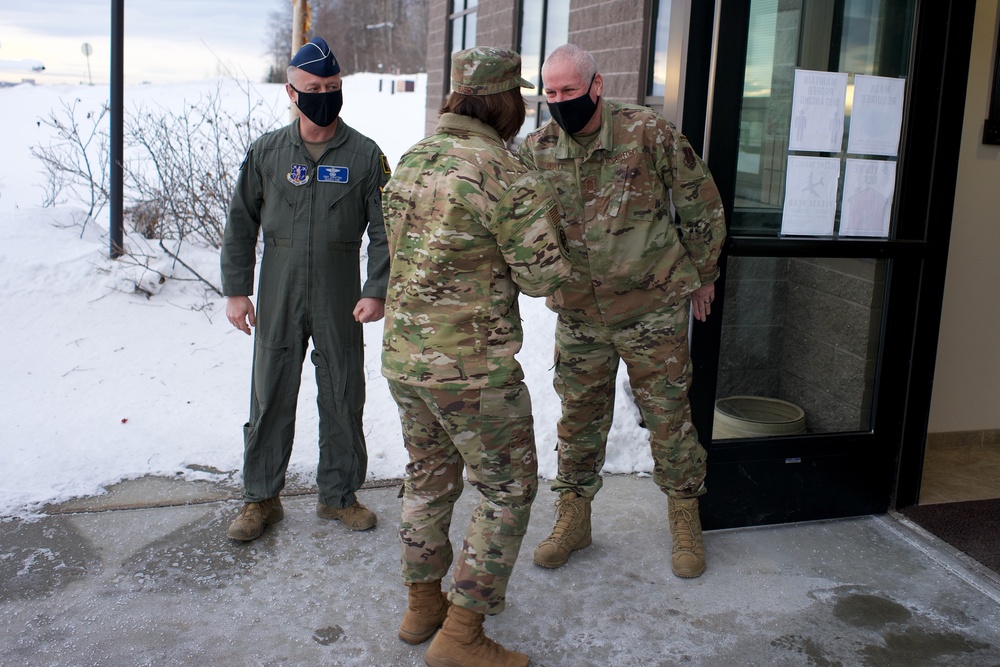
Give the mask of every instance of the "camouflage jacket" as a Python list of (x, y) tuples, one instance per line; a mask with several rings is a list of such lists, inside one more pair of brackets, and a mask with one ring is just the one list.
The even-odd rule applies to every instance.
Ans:
[[(719, 275), (717, 263), (726, 233), (723, 208), (719, 193), (708, 169), (682, 134), (670, 123), (647, 108), (603, 100), (600, 134), (588, 148), (580, 146), (552, 121), (530, 134), (519, 148), (522, 161), (530, 168), (561, 171), (574, 179), (583, 201), (583, 223), (566, 229), (574, 275), (547, 302), (552, 309), (580, 318), (599, 319), (610, 326), (665, 306), (676, 305), (703, 284), (713, 283)], [(670, 212), (671, 196), (680, 222), (675, 225)]]
[(382, 194), (390, 253), (390, 271), (382, 359), (383, 376), (400, 382), (452, 390), (507, 386), (524, 378), (515, 356), (522, 345), (522, 332), (517, 299), (519, 288), (532, 295), (549, 295), (571, 274), (563, 237), (558, 236), (564, 212), (549, 181), (553, 175), (528, 173), (492, 128), (475, 119), (453, 114), (442, 115), (435, 134), (414, 145), (405, 153)]

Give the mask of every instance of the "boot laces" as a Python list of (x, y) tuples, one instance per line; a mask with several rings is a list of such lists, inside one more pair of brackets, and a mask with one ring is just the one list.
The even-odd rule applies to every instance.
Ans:
[(673, 507), (670, 512), (670, 517), (674, 541), (676, 550), (694, 551), (696, 544), (693, 525), (692, 526), (694, 513), (688, 508), (684, 507)]
[(556, 502), (557, 508), (557, 520), (551, 535), (550, 539), (559, 540), (567, 535), (578, 521), (581, 511), (578, 504), (567, 500), (561, 500)]
[(254, 510), (260, 511), (263, 515), (263, 509), (261, 508), (259, 503), (246, 503), (241, 511), (240, 516), (242, 518), (247, 518)]

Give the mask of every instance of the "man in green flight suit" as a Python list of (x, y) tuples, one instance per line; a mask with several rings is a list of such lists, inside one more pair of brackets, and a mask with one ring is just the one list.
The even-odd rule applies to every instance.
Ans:
[(672, 539), (672, 571), (679, 577), (698, 577), (706, 567), (697, 497), (705, 493), (706, 455), (692, 423), (688, 398), (691, 376), (687, 339), (689, 312), (702, 322), (709, 316), (719, 273), (717, 263), (726, 232), (722, 202), (710, 172), (678, 129), (650, 109), (602, 99), (604, 82), (592, 55), (573, 44), (557, 47), (541, 67), (544, 91), (553, 120), (529, 135), (520, 147), (520, 157), (528, 167), (572, 175), (585, 209), (581, 224), (565, 228), (574, 274), (547, 302), (558, 313), (554, 386), (562, 402), (562, 415), (558, 425), (558, 472), (551, 488), (559, 493), (555, 529), (535, 550), (534, 563), (550, 569), (564, 565), (572, 551), (591, 545), (591, 502), (601, 487), (601, 475), (614, 403), (615, 379), (620, 360), (626, 364), (632, 389), (650, 436), (655, 482), (668, 497), (668, 518)]
[[(293, 441), (297, 397), (307, 344), (312, 339), (319, 409), (318, 517), (340, 521), (354, 531), (374, 527), (377, 516), (358, 501), (355, 493), (367, 475), (367, 454), (361, 421), (365, 397), (362, 323), (382, 319), (388, 274), (388, 253), (381, 207), (381, 190), (389, 176), (388, 163), (378, 146), (339, 119), (342, 102), (340, 67), (326, 42), (318, 36), (300, 48), (288, 67), (286, 92), (299, 111), (299, 119), (254, 141), (240, 170), (224, 235), (221, 258), (223, 290), (227, 298), (227, 317), (234, 326), (249, 335), (255, 326), (250, 418), (244, 427), (244, 506), (227, 533), (240, 542), (258, 538), (267, 526), (284, 518), (280, 498)], [(263, 245), (256, 312), (251, 301), (258, 235), (263, 231)], [(366, 229), (368, 237), (368, 281), (361, 287), (359, 254)]]

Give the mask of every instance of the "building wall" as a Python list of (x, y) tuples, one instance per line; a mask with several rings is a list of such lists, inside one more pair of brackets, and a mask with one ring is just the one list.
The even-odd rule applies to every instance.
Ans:
[(439, 109), (451, 85), (444, 80), (449, 56), (448, 37), (448, 13), (450, 4), (449, 0), (430, 0), (428, 10), (428, 34), (426, 70), (427, 74), (427, 85), (425, 127), (425, 134), (432, 134), (436, 125)]
[(1000, 212), (1000, 147), (981, 144), (984, 120), (989, 114), (989, 96), (992, 84), (997, 34), (1000, 29), (1000, 0), (979, 0), (977, 4), (956, 196), (931, 408), (929, 418), (929, 433), (1000, 430), (1000, 307), (997, 296), (1000, 285)]
[(517, 29), (517, 23), (511, 19), (516, 17), (519, 4), (517, 0), (490, 0), (479, 3), (477, 26), (477, 45), (491, 46), (499, 48), (516, 49)]
[(571, 0), (569, 18), (569, 41), (591, 52), (597, 61), (599, 70), (604, 80), (604, 96), (610, 99), (632, 103), (637, 102), (640, 90), (639, 73), (642, 69), (644, 38), (644, 4), (642, 0)]

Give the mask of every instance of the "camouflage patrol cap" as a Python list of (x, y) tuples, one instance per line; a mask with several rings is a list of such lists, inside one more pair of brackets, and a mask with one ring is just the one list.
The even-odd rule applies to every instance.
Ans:
[(513, 51), (491, 47), (479, 46), (454, 53), (452, 57), (451, 75), (453, 92), (474, 96), (500, 93), (518, 87), (534, 88), (534, 84), (521, 77), (521, 60), (519, 54)]

